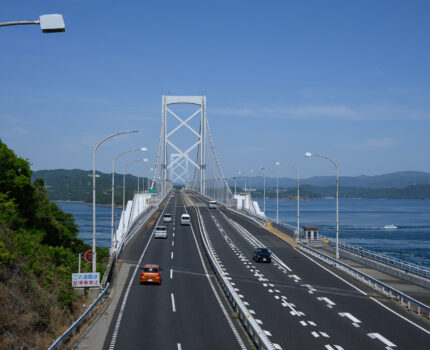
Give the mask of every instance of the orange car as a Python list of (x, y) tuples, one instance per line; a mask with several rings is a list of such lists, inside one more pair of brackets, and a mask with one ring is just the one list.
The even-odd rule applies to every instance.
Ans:
[(152, 264), (147, 264), (143, 266), (142, 271), (140, 277), (140, 282), (141, 284), (146, 283), (150, 283), (161, 284), (162, 280), (161, 275), (161, 269), (158, 265)]

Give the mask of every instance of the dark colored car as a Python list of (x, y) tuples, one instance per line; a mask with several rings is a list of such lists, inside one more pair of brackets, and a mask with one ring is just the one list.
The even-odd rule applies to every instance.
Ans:
[(271, 261), (271, 252), (266, 248), (258, 247), (254, 249), (254, 254), (253, 259), (257, 262), (266, 262), (270, 263)]

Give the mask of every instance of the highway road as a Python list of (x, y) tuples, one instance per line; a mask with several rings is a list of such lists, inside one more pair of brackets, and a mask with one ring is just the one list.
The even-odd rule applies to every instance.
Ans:
[[(250, 349), (249, 341), (236, 320), (232, 319), (232, 313), (211, 272), (198, 235), (193, 231), (191, 226), (180, 226), (180, 216), (188, 210), (179, 194), (169, 199), (164, 212), (172, 214), (172, 223), (167, 223), (168, 239), (154, 239), (152, 233), (157, 221), (153, 219), (124, 249), (120, 260), (137, 266), (132, 268), (123, 292), (122, 298), (116, 310), (103, 349)], [(163, 268), (161, 285), (139, 285), (140, 267), (147, 263), (158, 264)]]
[[(207, 233), (220, 263), (242, 299), (276, 348), (291, 349), (428, 349), (430, 342), (430, 330), (429, 323), (392, 302), (383, 298), (367, 287), (324, 264), (308, 257), (288, 245), (251, 220), (224, 208), (208, 209), (208, 201), (204, 197), (189, 192), (188, 195), (196, 202), (206, 228)], [(251, 259), (254, 246), (267, 246), (279, 259), (270, 264), (256, 263)]]

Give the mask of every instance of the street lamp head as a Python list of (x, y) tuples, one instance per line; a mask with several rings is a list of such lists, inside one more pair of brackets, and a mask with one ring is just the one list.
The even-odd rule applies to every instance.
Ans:
[(154, 168), (150, 168), (150, 171), (154, 171)]
[(281, 162), (277, 161), (276, 160), (275, 165), (279, 166), (281, 164), (279, 163)]
[(41, 15), (39, 18), (40, 26), (43, 33), (65, 32), (65, 26), (63, 18), (61, 14), (49, 14), (47, 15)]
[(141, 149), (139, 149), (143, 152), (146, 152), (147, 150), (147, 148), (145, 147), (141, 147)]
[(303, 155), (305, 155), (305, 157), (311, 157), (312, 155), (312, 153), (311, 152), (307, 152)]
[(148, 162), (148, 160), (149, 159), (145, 158), (144, 157), (143, 162)]

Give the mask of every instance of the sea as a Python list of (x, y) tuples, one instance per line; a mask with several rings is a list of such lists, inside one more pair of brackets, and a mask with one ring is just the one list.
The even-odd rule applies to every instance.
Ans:
[[(339, 198), (339, 239), (344, 242), (378, 252), (419, 265), (430, 267), (430, 201), (422, 200), (357, 199), (345, 199)], [(320, 236), (325, 237), (335, 238), (336, 222), (336, 199), (331, 199), (300, 201), (300, 225), (314, 225), (319, 227)], [(56, 202), (64, 211), (73, 214), (79, 229), (79, 237), (90, 245), (92, 241), (92, 206), (80, 203), (64, 202)], [(111, 207), (96, 206), (97, 246), (104, 247), (110, 247), (111, 223)], [(297, 201), (279, 200), (279, 220), (295, 226), (297, 215)], [(276, 199), (266, 200), (266, 215), (272, 219), (276, 219)], [(115, 222), (118, 223), (122, 210), (115, 208)], [(384, 229), (385, 225), (396, 225), (398, 229)], [(259, 206), (263, 211), (263, 200), (258, 199)]]
[[(339, 240), (343, 242), (381, 253), (419, 265), (430, 267), (430, 200), (401, 200), (379, 199), (345, 199), (339, 198)], [(320, 237), (336, 238), (336, 199), (327, 199), (304, 201), (300, 201), (300, 225), (316, 225), (319, 229)], [(279, 200), (279, 220), (286, 223), (296, 226), (297, 218), (297, 201)], [(276, 199), (266, 200), (266, 215), (272, 219), (276, 219)], [(398, 229), (385, 229), (384, 225), (395, 225)], [(263, 210), (264, 203), (259, 198), (258, 202), (261, 210)]]
[[(92, 205), (72, 202), (55, 202), (64, 212), (73, 214), (75, 219), (75, 224), (77, 224), (79, 231), (78, 237), (88, 244), (92, 245), (93, 227)], [(111, 207), (103, 206), (96, 206), (96, 245), (99, 247), (110, 247), (111, 243)], [(118, 208), (114, 208), (114, 227), (116, 227), (120, 219), (122, 210)]]

